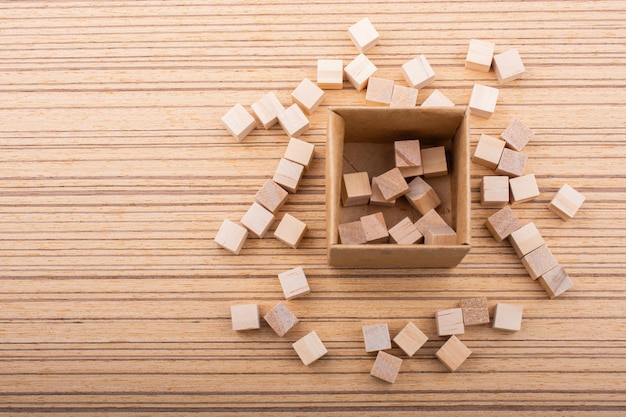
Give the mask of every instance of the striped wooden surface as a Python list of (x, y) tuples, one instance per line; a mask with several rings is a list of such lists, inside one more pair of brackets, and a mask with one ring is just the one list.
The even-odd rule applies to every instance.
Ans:
[[(0, 1), (0, 415), (182, 415), (201, 412), (265, 415), (415, 415), (623, 415), (626, 411), (625, 207), (626, 121), (626, 1), (390, 2), (278, 1), (109, 1)], [(317, 144), (316, 156), (299, 192), (283, 208), (306, 221), (310, 229), (300, 249), (290, 250), (273, 239), (249, 240), (239, 257), (218, 249), (212, 240), (223, 218), (239, 219), (264, 181), (272, 175), (288, 139), (279, 128), (257, 131), (237, 145), (218, 120), (237, 101), (248, 107), (268, 91), (275, 91), (284, 105), (300, 79), (314, 76), (317, 58), (351, 59), (357, 52), (347, 36), (347, 27), (368, 15), (382, 36), (379, 45), (367, 53), (383, 76), (402, 83), (399, 65), (424, 52), (437, 74), (436, 82), (419, 93), (419, 104), (437, 87), (458, 104), (467, 104), (474, 82), (497, 86), (494, 76), (463, 69), (469, 38), (495, 41), (498, 52), (518, 47), (527, 68), (527, 78), (502, 86), (496, 113), (489, 119), (472, 118), (472, 145), (481, 133), (498, 135), (516, 116), (535, 130), (526, 171), (536, 173), (542, 194), (539, 199), (515, 209), (522, 222), (535, 221), (552, 251), (574, 280), (575, 287), (559, 299), (549, 301), (540, 286), (529, 278), (508, 243), (496, 244), (482, 224), (491, 211), (478, 205), (479, 180), (490, 171), (472, 164), (473, 248), (460, 267), (450, 270), (340, 270), (327, 267), (325, 256), (324, 170), (326, 106), (364, 103), (364, 95), (351, 88), (328, 92), (304, 139)], [(433, 354), (444, 341), (435, 335), (434, 310), (456, 306), (459, 298), (485, 295), (491, 300), (523, 304), (525, 313), (522, 332), (507, 334), (484, 327), (471, 328), (460, 338), (475, 352), (456, 374), (448, 373)], [(287, 303), (302, 322), (282, 339), (266, 327), (246, 334), (230, 331), (230, 304), (258, 301), (264, 313), (283, 297), (276, 274), (298, 265), (304, 265), (313, 293)], [(404, 361), (397, 382), (392, 386), (369, 376), (374, 357), (364, 352), (360, 326), (386, 321), (394, 334), (411, 319), (432, 338), (415, 357)], [(588, 197), (574, 221), (563, 222), (545, 208), (559, 186), (567, 182)], [(315, 329), (329, 349), (329, 355), (308, 368), (300, 364), (290, 343)]]

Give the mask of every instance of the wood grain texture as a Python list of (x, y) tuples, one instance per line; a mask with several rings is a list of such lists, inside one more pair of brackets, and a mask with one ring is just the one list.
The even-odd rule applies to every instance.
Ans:
[[(622, 1), (421, 1), (296, 2), (289, 0), (249, 1), (23, 1), (0, 4), (0, 416), (190, 415), (195, 414), (278, 416), (320, 413), (345, 416), (402, 415), (623, 415), (626, 408), (626, 248), (626, 137), (624, 89), (626, 85), (626, 2)], [(313, 162), (277, 217), (289, 211), (310, 227), (298, 250), (271, 239), (249, 239), (238, 257), (218, 248), (212, 240), (224, 218), (240, 219), (283, 155), (288, 139), (281, 128), (256, 129), (239, 144), (223, 127), (219, 118), (238, 101), (247, 107), (272, 90), (286, 107), (291, 93), (304, 77), (315, 80), (317, 59), (352, 60), (358, 53), (347, 33), (348, 27), (367, 15), (380, 34), (380, 42), (366, 53), (383, 77), (404, 85), (400, 65), (423, 53), (437, 75), (433, 83), (419, 92), (418, 106), (437, 88), (456, 104), (467, 105), (474, 83), (501, 88), (496, 111), (489, 119), (471, 116), (472, 149), (482, 133), (497, 136), (517, 117), (536, 133), (524, 150), (529, 157), (526, 170), (535, 174), (542, 195), (514, 208), (522, 224), (534, 221), (552, 252), (571, 277), (574, 287), (553, 301), (527, 274), (508, 242), (495, 243), (483, 223), (495, 210), (480, 207), (480, 179), (493, 171), (472, 163), (472, 250), (457, 269), (338, 269), (327, 267), (325, 245), (324, 164), (327, 106), (365, 104), (365, 91), (328, 90), (302, 139), (316, 146)], [(492, 309), (497, 301), (525, 306), (522, 331), (510, 334), (479, 326), (459, 338), (474, 353), (453, 375), (433, 356), (445, 340), (436, 336), (434, 311), (458, 306), (459, 298), (486, 296)], [(230, 305), (258, 302), (262, 316), (283, 297), (276, 273), (301, 265), (306, 269), (311, 295), (287, 303), (301, 322), (281, 339), (264, 322), (260, 331), (238, 333), (231, 330)], [(384, 321), (395, 335), (411, 320), (430, 338), (414, 357), (406, 358), (397, 346), (388, 351), (405, 359), (395, 384), (386, 384), (369, 375), (374, 357), (364, 352), (361, 326)], [(497, 53), (518, 48), (526, 69), (525, 78), (499, 86), (494, 74), (464, 69), (467, 47), (472, 37), (495, 43)], [(564, 182), (588, 197), (574, 219), (564, 222), (546, 208)], [(315, 330), (329, 353), (310, 367), (303, 366), (290, 344)]]

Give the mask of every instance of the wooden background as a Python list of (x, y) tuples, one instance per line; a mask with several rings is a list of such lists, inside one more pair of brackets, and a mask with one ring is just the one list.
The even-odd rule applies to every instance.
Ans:
[[(508, 2), (464, 1), (267, 1), (105, 1), (1, 1), (0, 15), (0, 415), (138, 415), (207, 413), (268, 415), (439, 415), (623, 415), (626, 411), (626, 241), (626, 145), (626, 1)], [(302, 77), (314, 78), (317, 58), (351, 59), (358, 53), (346, 34), (349, 26), (367, 15), (381, 34), (380, 44), (367, 53), (383, 76), (403, 83), (399, 65), (424, 52), (437, 74), (435, 82), (419, 93), (419, 104), (437, 87), (458, 104), (466, 105), (474, 82), (497, 86), (495, 76), (463, 69), (469, 39), (479, 38), (496, 42), (496, 52), (518, 47), (527, 69), (526, 79), (502, 85), (496, 113), (489, 119), (471, 117), (472, 148), (481, 133), (497, 135), (516, 117), (535, 130), (526, 171), (537, 174), (541, 198), (514, 209), (523, 223), (534, 220), (554, 254), (575, 281), (575, 287), (557, 300), (549, 300), (537, 282), (530, 280), (508, 243), (496, 244), (482, 224), (491, 211), (479, 206), (479, 180), (491, 171), (472, 164), (473, 249), (459, 268), (449, 270), (331, 269), (325, 259), (324, 161), (327, 105), (364, 104), (364, 96), (346, 84), (343, 91), (329, 91), (303, 139), (316, 143), (316, 156), (299, 193), (283, 208), (307, 222), (310, 228), (299, 250), (289, 249), (273, 239), (249, 240), (238, 257), (218, 248), (212, 240), (223, 218), (239, 219), (264, 181), (271, 176), (288, 140), (280, 128), (259, 129), (239, 144), (221, 126), (220, 116), (238, 101), (247, 107), (271, 90), (285, 103)], [(448, 373), (433, 354), (444, 341), (435, 334), (433, 314), (469, 296), (488, 296), (491, 305), (500, 300), (525, 306), (523, 330), (512, 335), (485, 327), (471, 328), (460, 338), (475, 352), (456, 374)], [(282, 339), (264, 325), (259, 332), (235, 333), (230, 328), (230, 305), (258, 301), (263, 314), (283, 297), (276, 274), (303, 264), (313, 293), (287, 303), (302, 322)], [(374, 356), (364, 352), (361, 325), (387, 321), (393, 334), (411, 319), (432, 338), (414, 358), (406, 360), (394, 386), (369, 376)], [(575, 219), (564, 223), (545, 207), (563, 182), (585, 193), (587, 200)], [(302, 366), (290, 344), (310, 330), (317, 330), (330, 354), (310, 367)]]

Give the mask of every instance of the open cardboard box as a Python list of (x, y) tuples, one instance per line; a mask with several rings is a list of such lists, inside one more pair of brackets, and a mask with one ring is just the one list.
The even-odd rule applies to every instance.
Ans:
[[(470, 200), (469, 122), (465, 107), (436, 108), (331, 107), (329, 111), (326, 165), (326, 205), (328, 265), (342, 267), (453, 267), (459, 264), (471, 248)], [(382, 211), (389, 228), (408, 215), (415, 222), (421, 215), (401, 196), (394, 207), (387, 207), (367, 205), (348, 207), (342, 207), (340, 194), (343, 173), (367, 171), (371, 177), (379, 175), (395, 166), (393, 141), (419, 138), (421, 147), (446, 146), (449, 176), (427, 179), (442, 199), (442, 204), (437, 210), (457, 232), (457, 245), (433, 245), (415, 244), (411, 245), (381, 244), (351, 245), (339, 243), (338, 224), (358, 220), (361, 216)]]

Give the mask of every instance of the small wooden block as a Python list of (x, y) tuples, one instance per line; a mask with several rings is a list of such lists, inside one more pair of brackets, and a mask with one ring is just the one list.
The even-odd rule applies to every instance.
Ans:
[(305, 77), (291, 94), (292, 101), (300, 106), (304, 113), (311, 115), (321, 103), (324, 97), (324, 91), (309, 79)]
[(509, 176), (483, 176), (481, 183), (481, 207), (501, 208), (509, 204)]
[(401, 173), (406, 177), (419, 175), (423, 175), (423, 171), (420, 144), (419, 140), (402, 140), (400, 141), (394, 141), (394, 147), (395, 163), (396, 167), (400, 169)]
[(361, 220), (347, 223), (339, 224), (338, 228), (340, 243), (345, 244), (363, 244), (367, 243), (365, 234)]
[(278, 115), (285, 110), (284, 106), (280, 102), (274, 92), (269, 92), (258, 101), (251, 105), (253, 111), (265, 129), (268, 129), (278, 122)]
[(350, 37), (360, 54), (365, 52), (377, 44), (379, 39), (379, 35), (372, 23), (368, 18), (364, 18), (351, 26), (348, 31)]
[(386, 243), (388, 240), (389, 234), (382, 211), (374, 214), (367, 215), (360, 218), (366, 238), (367, 243)]
[(394, 384), (402, 364), (402, 359), (382, 351), (379, 351), (371, 371), (370, 375), (389, 383)]
[(469, 104), (469, 110), (471, 114), (485, 118), (489, 118), (494, 113), (499, 92), (499, 90), (495, 88), (479, 84), (475, 84), (472, 91)]
[(254, 202), (241, 219), (241, 224), (245, 226), (253, 235), (262, 239), (271, 226), (275, 218), (273, 213), (256, 202)]
[(288, 300), (310, 293), (310, 288), (308, 284), (306, 276), (302, 267), (297, 267), (290, 270), (277, 274), (285, 297)]
[(509, 206), (506, 206), (487, 218), (485, 225), (491, 233), (496, 241), (496, 242), (500, 242), (510, 236), (511, 233), (521, 228), (521, 225), (517, 217)]
[(222, 116), (221, 120), (223, 124), (232, 136), (239, 142), (240, 142), (255, 128), (256, 122), (254, 118), (242, 105), (238, 103), (230, 109), (227, 113)]
[(291, 193), (295, 193), (297, 190), (304, 171), (304, 166), (302, 165), (284, 158), (281, 158), (272, 180), (279, 185)]
[(267, 180), (255, 196), (255, 201), (263, 206), (271, 212), (275, 214), (288, 198), (288, 192), (272, 180)]
[(453, 335), (446, 342), (436, 353), (437, 358), (452, 372), (456, 371), (472, 353), (470, 349), (465, 346), (457, 337)]
[(368, 172), (359, 172), (355, 173), (343, 174), (341, 198), (343, 206), (347, 207), (349, 206), (364, 205), (368, 203), (372, 193), (371, 185), (370, 184)]
[(494, 54), (495, 44), (493, 43), (476, 39), (471, 39), (469, 45), (465, 64), (465, 68), (483, 72), (489, 72)]
[(358, 91), (364, 90), (362, 89), (366, 87), (371, 76), (376, 72), (377, 68), (364, 54), (360, 54), (344, 68), (344, 72), (347, 79), (354, 87)]
[(304, 166), (305, 168), (309, 168), (314, 155), (315, 145), (299, 139), (295, 138), (290, 138), (287, 148), (284, 155), (284, 158), (297, 163)]
[(502, 153), (499, 163), (495, 171), (498, 174), (502, 175), (506, 175), (510, 177), (519, 177), (523, 174), (528, 157), (524, 154), (520, 152), (505, 148)]
[(343, 89), (343, 60), (329, 60), (321, 59), (317, 61), (317, 84), (320, 89)]
[(423, 174), (425, 178), (448, 175), (445, 147), (443, 146), (437, 146), (439, 147), (423, 148), (421, 150), (421, 157), (423, 169)]
[(494, 314), (493, 327), (495, 329), (510, 331), (518, 331), (521, 329), (521, 325), (523, 312), (523, 308), (522, 306), (503, 303), (497, 303)]
[(455, 103), (446, 96), (440, 90), (436, 89), (429, 96), (421, 105), (420, 107), (454, 107)]
[(372, 352), (390, 349), (391, 345), (390, 335), (387, 323), (378, 324), (363, 326), (362, 329), (366, 352)]
[(400, 108), (411, 108), (416, 106), (417, 99), (418, 95), (418, 90), (414, 88), (402, 86), (403, 85), (394, 85), (390, 105), (390, 107)]
[(460, 304), (463, 314), (464, 325), (468, 326), (484, 324), (490, 322), (487, 298), (485, 297), (478, 297), (474, 298), (461, 299)]
[(500, 161), (504, 149), (506, 145), (505, 141), (499, 139), (489, 135), (481, 134), (471, 161), (492, 169), (496, 169)]
[(558, 265), (558, 262), (553, 255), (548, 247), (544, 244), (535, 249), (521, 258), (521, 262), (533, 280), (535, 280)]
[(517, 151), (521, 151), (527, 144), (534, 134), (534, 132), (520, 121), (516, 119), (501, 133), (500, 137), (506, 141), (508, 147), (512, 149)]
[(518, 204), (536, 199), (540, 194), (534, 174), (528, 174), (515, 178), (511, 178), (509, 181), (510, 189), (511, 205)]
[(450, 226), (446, 225), (444, 226), (432, 226), (427, 228), (424, 233), (424, 244), (429, 245), (453, 245), (457, 244), (457, 235), (455, 231)]
[(278, 115), (278, 121), (285, 132), (288, 136), (295, 137), (299, 136), (310, 128), (310, 123), (308, 119), (297, 104), (293, 104)]
[(231, 306), (231, 313), (232, 329), (235, 331), (240, 331), (258, 329), (260, 328), (260, 318), (258, 304), (245, 304), (241, 305)]
[(432, 227), (443, 226), (449, 226), (441, 216), (434, 209), (429, 211), (416, 221), (415, 225), (418, 230), (424, 235), (427, 229)]
[(437, 311), (435, 316), (437, 332), (439, 336), (445, 336), (459, 334), (464, 334), (464, 328), (463, 313), (461, 308), (450, 308), (452, 309), (441, 310)]
[(411, 205), (423, 215), (440, 205), (442, 202), (432, 187), (420, 177), (416, 177), (408, 184), (409, 188), (409, 192), (405, 196)]
[(522, 78), (525, 70), (522, 60), (517, 49), (512, 49), (505, 52), (493, 56), (493, 65), (495, 73), (499, 83), (502, 84), (518, 79)]
[(295, 342), (292, 346), (303, 363), (303, 364), (307, 366), (319, 359), (328, 353), (327, 349), (315, 331), (312, 331)]
[(435, 77), (435, 73), (424, 55), (420, 55), (402, 65), (402, 73), (407, 84), (411, 87), (419, 89), (425, 87), (433, 81)]
[(419, 231), (412, 221), (407, 216), (390, 229), (389, 230), (390, 239), (393, 243), (400, 244), (414, 244), (420, 241), (424, 237)]
[(539, 282), (551, 299), (561, 295), (573, 286), (573, 284), (569, 276), (561, 266), (557, 266), (539, 277)]
[(409, 192), (409, 187), (404, 177), (398, 168), (392, 168), (392, 169), (384, 173), (377, 177), (377, 184), (384, 199), (388, 201), (395, 199)]
[(282, 302), (280, 302), (265, 315), (264, 319), (268, 324), (276, 333), (278, 336), (282, 337), (300, 321)]
[(393, 341), (397, 345), (411, 358), (426, 342), (429, 338), (413, 323), (409, 321), (402, 330), (394, 337)]
[(574, 217), (579, 208), (580, 208), (585, 200), (585, 196), (567, 184), (564, 184), (559, 190), (555, 196), (551, 201), (548, 208), (564, 220), (568, 220)]
[(397, 199), (385, 200), (380, 189), (378, 185), (378, 178), (373, 176), (371, 185), (372, 193), (370, 197), (369, 204), (371, 205), (390, 206), (394, 206)]
[(532, 251), (545, 244), (545, 242), (535, 225), (534, 222), (531, 222), (511, 233), (508, 238), (516, 253), (520, 259)]
[(244, 227), (236, 223), (229, 220), (224, 220), (215, 238), (215, 241), (217, 245), (237, 255), (238, 255), (248, 236), (248, 230)]
[(375, 77), (370, 77), (368, 82), (365, 100), (367, 106), (389, 106), (390, 104), (394, 86), (394, 81), (392, 80)]
[(274, 233), (275, 238), (284, 243), (288, 246), (293, 248), (297, 248), (305, 234), (308, 226), (303, 222), (286, 212), (284, 216), (280, 222)]

